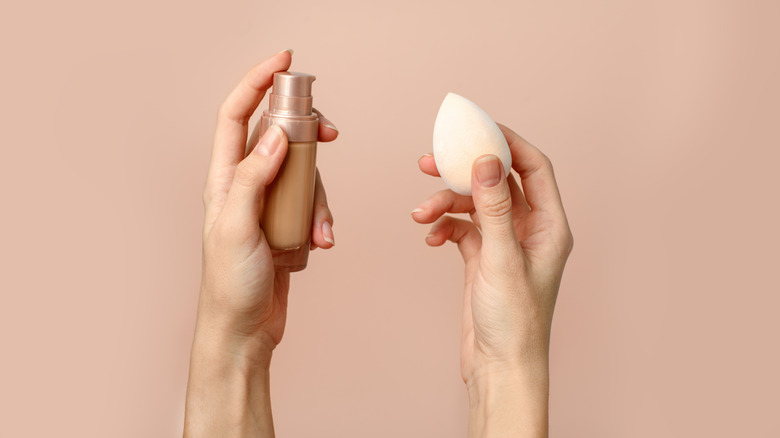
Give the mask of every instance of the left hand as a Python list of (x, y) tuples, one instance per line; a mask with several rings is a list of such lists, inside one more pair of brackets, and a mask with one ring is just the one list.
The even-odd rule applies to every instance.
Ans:
[[(425, 241), (432, 246), (441, 246), (448, 240), (457, 243), (465, 264), (465, 285), (461, 357), (462, 377), (471, 392), (499, 381), (508, 375), (512, 380), (523, 379), (522, 387), (528, 391), (533, 381), (546, 401), (550, 334), (554, 309), (565, 264), (573, 246), (573, 239), (550, 160), (542, 152), (505, 126), (499, 125), (508, 143), (512, 158), (512, 166), (520, 178), (520, 185), (512, 174), (506, 175), (498, 158), (488, 154), (475, 160), (472, 167), (472, 196), (462, 196), (448, 189), (435, 194), (413, 211), (412, 216), (416, 222), (433, 225)], [(424, 155), (418, 162), (421, 171), (432, 176), (440, 177), (432, 155)], [(470, 220), (458, 219), (447, 214), (469, 213)]]

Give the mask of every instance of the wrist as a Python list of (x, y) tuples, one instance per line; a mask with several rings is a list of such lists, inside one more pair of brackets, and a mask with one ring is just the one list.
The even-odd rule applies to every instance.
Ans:
[(219, 436), (230, 430), (230, 436), (241, 437), (258, 436), (273, 437), (273, 429), (270, 396), (270, 366), (272, 350), (251, 339), (226, 335), (220, 331), (208, 330), (199, 324), (193, 344), (186, 402), (185, 425), (185, 438), (193, 438)]
[(469, 419), (469, 438), (516, 437), (546, 437), (548, 426), (549, 372), (546, 358), (530, 366), (517, 367), (501, 366), (484, 367), (466, 382), (468, 391), (470, 408)]
[(233, 306), (214, 298), (215, 293), (210, 293), (209, 289), (202, 288), (198, 305), (197, 318), (193, 343), (193, 354), (201, 351), (215, 358), (227, 358), (232, 357), (255, 368), (269, 367), (272, 353), (277, 344), (271, 335), (257, 326), (256, 318), (249, 318), (242, 312), (234, 310)]
[(229, 323), (222, 323), (212, 319), (203, 318), (199, 316), (196, 324), (195, 335), (193, 340), (192, 351), (193, 363), (197, 356), (200, 363), (222, 366), (230, 366), (238, 370), (249, 372), (269, 369), (273, 351), (275, 345), (270, 338), (262, 333), (255, 335), (248, 335), (237, 333), (231, 329)]

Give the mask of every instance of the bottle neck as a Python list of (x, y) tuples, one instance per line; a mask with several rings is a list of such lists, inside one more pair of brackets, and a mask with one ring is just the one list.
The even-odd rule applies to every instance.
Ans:
[(282, 116), (310, 116), (312, 113), (312, 96), (301, 97), (278, 95), (273, 93), (269, 97), (269, 113), (273, 115)]

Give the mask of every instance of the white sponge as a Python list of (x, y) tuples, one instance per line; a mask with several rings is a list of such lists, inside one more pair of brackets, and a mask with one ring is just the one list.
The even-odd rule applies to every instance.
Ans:
[(435, 122), (433, 136), (433, 150), (436, 166), (446, 185), (453, 191), (462, 195), (471, 195), (471, 174), (473, 161), (482, 155), (489, 154), (497, 156), (502, 162), (506, 176), (511, 168), (511, 154), (506, 140), (499, 128), (489, 115), (475, 104), (467, 99), (454, 93), (448, 93), (441, 105)]

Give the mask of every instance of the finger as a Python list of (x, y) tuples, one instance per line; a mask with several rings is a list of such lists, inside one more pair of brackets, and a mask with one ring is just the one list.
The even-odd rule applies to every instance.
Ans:
[(317, 169), (314, 198), (314, 205), (312, 225), (312, 244), (314, 248), (318, 247), (326, 249), (333, 247), (335, 244), (335, 240), (332, 228), (334, 221), (333, 217), (328, 205), (326, 194), (319, 172)]
[(513, 131), (505, 126), (498, 124), (507, 140), (511, 151), (513, 167), (519, 174), (524, 194), (528, 204), (532, 210), (545, 211), (565, 220), (565, 216), (559, 191), (555, 178), (551, 162), (541, 151), (526, 141)]
[(318, 115), (319, 121), (318, 140), (321, 142), (330, 142), (334, 140), (338, 137), (339, 132), (335, 125), (328, 119), (319, 111), (315, 108), (313, 108), (313, 112)]
[(525, 196), (514, 175), (510, 173), (507, 180), (510, 190), (514, 215), (516, 219), (523, 217), (530, 212), (530, 208), (527, 203)]
[(512, 213), (516, 235), (519, 237), (524, 235), (527, 218), (530, 213), (530, 208), (527, 203), (525, 197), (521, 188), (514, 177), (514, 175), (510, 173), (507, 179), (510, 191), (512, 203)]
[(249, 137), (245, 149), (244, 158), (252, 151), (259, 141), (260, 135), (261, 124), (262, 120), (258, 120), (254, 127), (252, 132)]
[(245, 156), (245, 149), (247, 142), (248, 121), (263, 98), (267, 90), (272, 84), (274, 73), (287, 70), (291, 62), (291, 52), (283, 51), (269, 58), (251, 69), (228, 96), (220, 108), (218, 116), (207, 184), (220, 185), (227, 187), (226, 178), (228, 183), (232, 177), (232, 170)]
[(441, 177), (436, 166), (434, 158), (432, 154), (426, 154), (421, 156), (418, 160), (418, 166), (422, 172), (428, 175), (436, 177)]
[(423, 224), (432, 223), (446, 213), (468, 213), (472, 215), (476, 212), (472, 197), (460, 195), (450, 190), (443, 190), (436, 193), (411, 212), (412, 216), (415, 221)]
[(248, 233), (259, 228), (262, 200), (266, 188), (274, 179), (285, 157), (287, 150), (287, 139), (281, 128), (273, 124), (265, 133), (251, 153), (238, 164), (223, 210), (220, 214), (220, 219), (224, 216), (237, 235), (242, 235), (242, 230)]
[(431, 246), (440, 246), (449, 240), (457, 244), (463, 258), (467, 261), (473, 257), (479, 252), (482, 240), (479, 232), (472, 222), (448, 216), (443, 216), (432, 227), (430, 232), (426, 237), (426, 243)]
[(483, 155), (474, 162), (472, 168), (472, 194), (475, 206), (481, 225), (483, 240), (483, 253), (496, 258), (493, 260), (504, 261), (508, 257), (515, 257), (520, 248), (514, 227), (514, 223), (511, 194), (502, 162), (494, 155)]
[[(338, 131), (334, 124), (317, 110), (313, 108), (313, 110), (320, 118), (319, 122), (318, 141), (321, 142), (330, 142), (334, 140), (338, 137)], [(245, 156), (249, 154), (258, 141), (260, 134), (260, 129), (262, 120), (258, 120), (247, 142), (245, 150)]]

